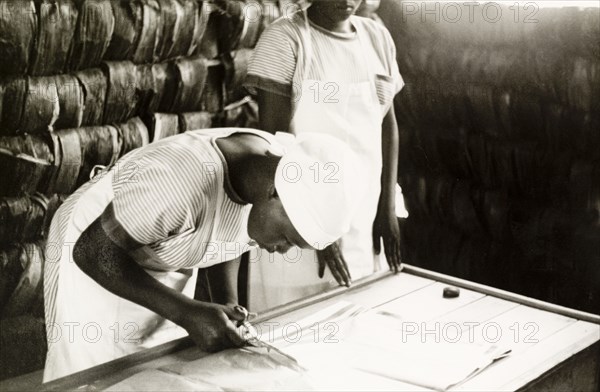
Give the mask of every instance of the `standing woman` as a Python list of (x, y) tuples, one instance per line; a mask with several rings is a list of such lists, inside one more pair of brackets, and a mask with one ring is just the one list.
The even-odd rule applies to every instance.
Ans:
[[(264, 298), (251, 293), (257, 302), (264, 302), (264, 306), (278, 305), (272, 301), (285, 302), (316, 293), (329, 286), (328, 282), (318, 281), (317, 274), (322, 277), (326, 264), (339, 284), (349, 285), (351, 280), (371, 274), (378, 269), (380, 248), (383, 241), (388, 266), (397, 271), (400, 265), (400, 234), (395, 209), (399, 139), (393, 103), (393, 98), (404, 86), (396, 61), (396, 50), (389, 32), (381, 25), (372, 20), (354, 15), (362, 0), (313, 0), (309, 8), (279, 19), (264, 32), (258, 43), (248, 71), (246, 86), (257, 93), (260, 112), (261, 128), (272, 133), (283, 131), (298, 134), (305, 132), (320, 132), (330, 134), (346, 142), (361, 158), (369, 173), (369, 182), (362, 185), (368, 191), (361, 204), (361, 212), (353, 223), (351, 231), (338, 242), (315, 254), (289, 254), (285, 257), (277, 256), (269, 263), (258, 263), (254, 269), (265, 288)], [(281, 277), (275, 284), (264, 278), (276, 275)], [(307, 258), (312, 259), (312, 263), (303, 262)]]

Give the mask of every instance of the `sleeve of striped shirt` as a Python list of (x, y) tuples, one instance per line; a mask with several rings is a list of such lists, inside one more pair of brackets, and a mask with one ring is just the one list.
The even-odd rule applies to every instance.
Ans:
[(270, 25), (261, 36), (256, 46), (248, 68), (247, 76), (244, 85), (250, 92), (255, 94), (257, 89), (259, 89), (288, 97), (292, 96), (292, 91), (293, 78), (295, 73), (297, 60), (297, 45), (292, 24), (289, 20), (282, 19)]
[(152, 244), (165, 239), (181, 231), (191, 216), (190, 183), (177, 174), (170, 165), (154, 162), (143, 161), (137, 165), (132, 165), (133, 173), (128, 173), (129, 168), (125, 168), (117, 173), (113, 183), (114, 197), (112, 202), (102, 215), (101, 220), (102, 227), (109, 238), (116, 244), (125, 250), (132, 251), (144, 245)]

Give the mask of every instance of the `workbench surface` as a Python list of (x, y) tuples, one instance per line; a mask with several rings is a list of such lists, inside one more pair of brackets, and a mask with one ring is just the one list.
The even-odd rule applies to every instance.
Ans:
[[(282, 325), (296, 322), (341, 301), (347, 301), (363, 307), (401, 315), (402, 320), (415, 326), (439, 324), (443, 330), (445, 325), (461, 326), (465, 335), (469, 329), (476, 339), (486, 325), (493, 325), (494, 342), (499, 330), (498, 343), (508, 343), (513, 353), (450, 390), (522, 390), (546, 388), (556, 390), (598, 390), (600, 362), (600, 316), (580, 312), (413, 267), (407, 266), (404, 271), (396, 275), (385, 273), (357, 282), (352, 289), (340, 288), (275, 309), (259, 317), (258, 322)], [(194, 360), (204, 355), (186, 338), (116, 360), (44, 385), (45, 390), (63, 390), (67, 389), (90, 390), (104, 389), (146, 369), (153, 369), (173, 363)], [(41, 371), (0, 383), (0, 391), (40, 389)], [(459, 297), (450, 299), (442, 297), (443, 288), (449, 285), (461, 287)], [(414, 385), (398, 382), (398, 390), (428, 390)], [(430, 332), (428, 336), (432, 339), (435, 334)]]

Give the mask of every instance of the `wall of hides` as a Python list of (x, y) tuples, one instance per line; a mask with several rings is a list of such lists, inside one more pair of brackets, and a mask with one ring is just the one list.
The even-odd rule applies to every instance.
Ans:
[(401, 130), (400, 179), (410, 217), (404, 224), (404, 258), (406, 262), (575, 308), (597, 313), (600, 308), (600, 113), (600, 8), (544, 7), (534, 3), (519, 8), (507, 4), (469, 5), (382, 1), (379, 13), (391, 31), (398, 48), (398, 62), (407, 86), (395, 102)]

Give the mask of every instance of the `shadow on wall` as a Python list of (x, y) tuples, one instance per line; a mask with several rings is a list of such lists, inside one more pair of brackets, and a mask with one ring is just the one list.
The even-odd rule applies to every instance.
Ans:
[(396, 100), (396, 110), (401, 131), (400, 179), (410, 217), (404, 224), (405, 262), (484, 283), (563, 305), (597, 313), (600, 306), (600, 183), (600, 8), (556, 7), (544, 8), (533, 2), (522, 8), (496, 3), (472, 4), (382, 1), (379, 13), (392, 34), (398, 48), (398, 64), (407, 85)]

